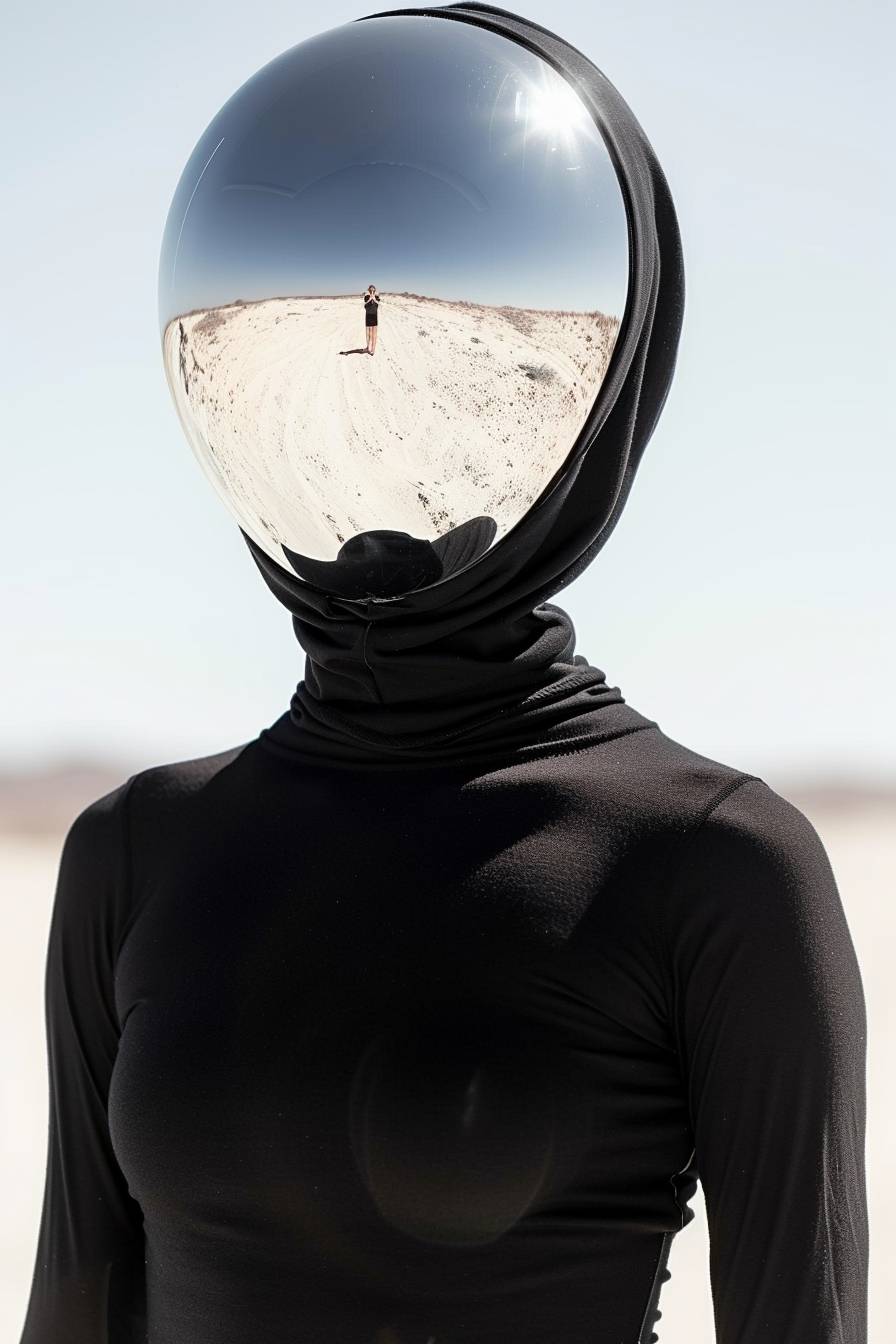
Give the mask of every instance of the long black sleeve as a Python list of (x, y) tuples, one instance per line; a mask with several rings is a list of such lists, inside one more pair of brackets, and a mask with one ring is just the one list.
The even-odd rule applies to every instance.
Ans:
[(866, 1017), (861, 975), (835, 880), (823, 845), (807, 817), (759, 780), (750, 780), (727, 792), (688, 841), (665, 914), (672, 983), (674, 1027), (683, 1068), (709, 1227), (711, 1282), (718, 1344), (866, 1344), (868, 1234), (864, 1161)]
[(113, 1151), (107, 1117), (109, 1086), (120, 1033), (113, 990), (114, 958), (125, 928), (127, 892), (125, 813), (127, 784), (86, 807), (71, 826), (63, 846), (49, 934), (45, 972), (45, 1003), (49, 1092), (48, 1147), (43, 1203), (32, 1285), (20, 1344), (129, 1344), (146, 1338), (144, 1246), (141, 1209), (131, 1197)]

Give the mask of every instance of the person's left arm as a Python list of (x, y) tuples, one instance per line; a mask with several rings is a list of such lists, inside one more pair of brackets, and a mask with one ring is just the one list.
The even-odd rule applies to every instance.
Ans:
[(689, 1104), (697, 1169), (704, 1192), (710, 1239), (709, 1265), (718, 1344), (866, 1344), (868, 1241), (865, 1165), (866, 1081), (866, 1007), (858, 962), (833, 871), (819, 836), (804, 814), (760, 780), (749, 779), (730, 790), (687, 839), (663, 909), (671, 1019)]

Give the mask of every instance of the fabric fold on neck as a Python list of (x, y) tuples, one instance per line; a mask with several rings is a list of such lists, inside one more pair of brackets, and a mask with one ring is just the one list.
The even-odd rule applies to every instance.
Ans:
[[(460, 737), (475, 737), (481, 747), (484, 735), (500, 745), (507, 722), (524, 719), (530, 728), (576, 711), (593, 704), (597, 695), (603, 703), (622, 701), (618, 688), (607, 688), (603, 672), (574, 653), (575, 635), (569, 615), (552, 604), (544, 604), (514, 625), (494, 619), (434, 641), (390, 651), (387, 629), (369, 621), (358, 634), (357, 645), (343, 660), (333, 657), (332, 644), (325, 652), (296, 617), (299, 637), (308, 653), (305, 676), (291, 700), (290, 715), (297, 728), (331, 742), (350, 735), (360, 743), (399, 753), (439, 751)], [(585, 690), (591, 693), (588, 701), (579, 698)]]
[(495, 618), (426, 643), (424, 627), (413, 625), (414, 645), (390, 650), (388, 627), (369, 619), (316, 625), (294, 616), (296, 634), (307, 653), (305, 677), (295, 690), (288, 712), (261, 735), (266, 742), (308, 762), (400, 768), (439, 764), (462, 766), (513, 760), (572, 749), (656, 724), (627, 706), (619, 687), (608, 685), (604, 672), (575, 652), (575, 631), (569, 615), (554, 603), (545, 603), (514, 623)]

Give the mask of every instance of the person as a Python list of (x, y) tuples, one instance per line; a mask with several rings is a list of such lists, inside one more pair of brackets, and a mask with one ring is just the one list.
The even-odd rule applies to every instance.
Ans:
[(48, 942), (45, 989), (50, 1093), (46, 1183), (22, 1344), (519, 1344), (651, 1344), (674, 1239), (695, 1217), (689, 1202), (702, 1184), (710, 1238), (709, 1268), (717, 1344), (865, 1344), (868, 1235), (864, 1158), (866, 1018), (861, 972), (830, 859), (810, 820), (757, 773), (693, 750), (632, 705), (580, 651), (569, 614), (546, 598), (584, 572), (615, 528), (672, 383), (685, 300), (681, 242), (669, 186), (642, 129), (608, 80), (563, 39), (509, 11), (473, 3), (418, 11), (412, 22), (467, 23), (544, 53), (602, 102), (637, 227), (628, 314), (602, 394), (555, 483), (497, 546), (459, 525), (431, 544), (387, 528), (347, 537), (336, 560), (299, 556), (300, 576), (242, 531), (264, 583), (290, 614), (306, 667), (287, 708), (255, 736), (223, 751), (139, 769), (75, 817), (62, 849)]
[(363, 297), (365, 308), (365, 322), (367, 349), (372, 356), (375, 352), (378, 326), (378, 307), (381, 300), (374, 285), (369, 285)]

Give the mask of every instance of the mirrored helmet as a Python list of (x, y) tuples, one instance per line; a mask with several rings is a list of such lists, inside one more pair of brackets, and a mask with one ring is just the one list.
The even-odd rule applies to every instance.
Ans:
[(405, 560), (384, 581), (382, 596), (439, 581), (451, 564), (468, 564), (503, 538), (558, 479), (606, 378), (629, 288), (629, 232), (624, 196), (599, 126), (572, 84), (545, 60), (514, 40), (457, 18), (402, 14), (353, 21), (303, 41), (263, 67), (232, 95), (202, 135), (183, 171), (169, 211), (160, 258), (159, 315), (165, 370), (180, 422), (202, 467), (248, 537), (284, 569), (317, 586), (352, 593), (353, 562), (387, 554)]

